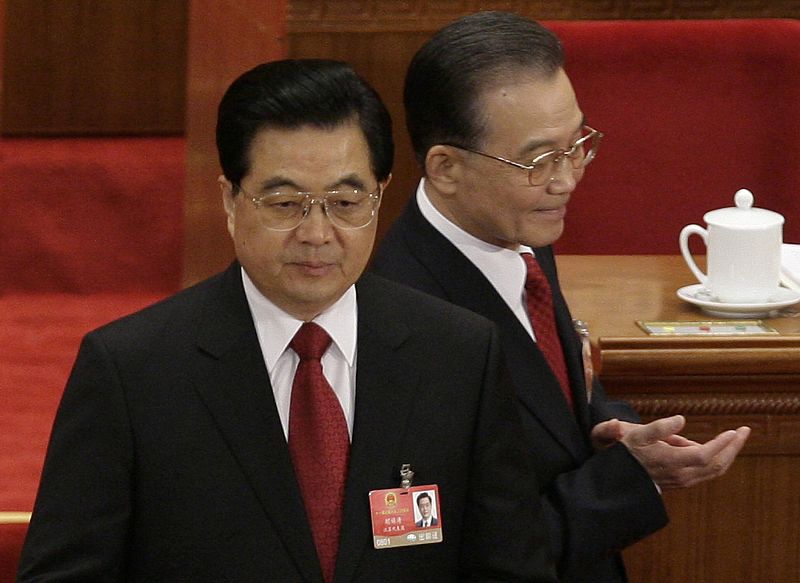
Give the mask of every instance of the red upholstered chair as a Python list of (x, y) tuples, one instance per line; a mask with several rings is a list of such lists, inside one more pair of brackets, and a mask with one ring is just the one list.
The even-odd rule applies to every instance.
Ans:
[(753, 191), (757, 205), (785, 215), (784, 241), (800, 244), (800, 21), (748, 19), (743, 20), (546, 22), (562, 38), (567, 57), (567, 69), (589, 124), (607, 133), (598, 157), (586, 173), (569, 206), (565, 234), (556, 246), (560, 253), (612, 254), (678, 253), (678, 233), (685, 224), (701, 221), (705, 211), (732, 205), (734, 192), (743, 186)]
[[(185, 160), (185, 141), (179, 137), (151, 138), (34, 138), (0, 139), (0, 404), (0, 511), (31, 511), (55, 410), (83, 334), (93, 328), (150, 303), (180, 287)], [(0, 583), (11, 581), (27, 524), (0, 524)]]
[(82, 293), (111, 292), (170, 292), (179, 289), (182, 256), (185, 159), (185, 140), (180, 138), (7, 138), (0, 141), (0, 292), (59, 292)]

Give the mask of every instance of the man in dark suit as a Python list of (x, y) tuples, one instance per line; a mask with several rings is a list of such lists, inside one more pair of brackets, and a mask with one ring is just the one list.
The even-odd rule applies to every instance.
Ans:
[[(390, 175), (393, 153), (390, 118), (376, 93), (345, 64), (328, 61), (281, 61), (262, 65), (242, 75), (229, 87), (218, 110), (217, 141), (223, 174), (218, 181), (238, 261), (222, 273), (149, 308), (86, 335), (58, 411), (20, 567), (19, 581), (297, 582), (554, 581), (538, 499), (529, 495), (536, 487), (530, 462), (515, 441), (519, 421), (501, 365), (494, 325), (479, 316), (374, 276), (361, 277), (374, 241), (377, 211)], [(389, 515), (395, 531), (413, 530), (413, 515), (402, 517), (399, 500), (423, 485), (437, 486), (448, 515), (438, 543), (395, 547), (388, 537), (373, 539)], [(404, 542), (434, 541), (410, 536)]]
[(416, 503), (420, 513), (421, 519), (416, 522), (416, 526), (422, 528), (427, 528), (438, 525), (438, 518), (433, 515), (433, 502), (430, 493), (426, 492), (423, 492), (417, 496)]
[(551, 244), (561, 235), (567, 201), (596, 152), (602, 134), (587, 125), (563, 66), (562, 46), (552, 33), (531, 20), (509, 13), (481, 12), (455, 21), (434, 35), (416, 54), (407, 73), (404, 97), (408, 130), (424, 177), (406, 209), (379, 246), (372, 267), (373, 271), (489, 317), (499, 326), (502, 346), (517, 389), (530, 456), (536, 461), (559, 574), (565, 583), (615, 583), (627, 580), (619, 551), (664, 526), (668, 522), (659, 489), (686, 486), (724, 473), (746, 440), (749, 428), (729, 431), (702, 445), (677, 435), (685, 421), (680, 415), (642, 425), (627, 404), (610, 402), (597, 382), (587, 391), (580, 342), (559, 286)]

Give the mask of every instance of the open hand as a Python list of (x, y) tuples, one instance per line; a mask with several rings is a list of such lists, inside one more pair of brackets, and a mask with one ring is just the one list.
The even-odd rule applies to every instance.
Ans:
[(647, 424), (630, 423), (614, 419), (600, 423), (593, 430), (591, 435), (594, 446), (600, 450), (620, 440), (642, 465), (656, 484), (663, 490), (687, 487), (723, 475), (731, 465), (750, 434), (750, 428), (745, 426), (732, 430), (725, 431), (703, 444), (688, 439), (678, 434), (685, 425), (685, 418), (680, 415), (659, 419)]

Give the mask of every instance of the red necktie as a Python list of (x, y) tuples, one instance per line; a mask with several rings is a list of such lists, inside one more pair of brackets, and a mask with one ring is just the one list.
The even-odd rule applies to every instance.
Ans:
[(553, 305), (552, 292), (548, 281), (539, 264), (530, 253), (521, 253), (527, 268), (527, 273), (525, 285), (528, 315), (536, 337), (537, 344), (547, 361), (560, 384), (565, 397), (570, 407), (574, 406), (562, 347), (555, 323), (555, 314)]
[(338, 545), (349, 453), (349, 433), (340, 402), (323, 373), (321, 358), (331, 342), (330, 336), (316, 323), (304, 323), (289, 345), (301, 357), (293, 380), (289, 420), (289, 448), (325, 581), (329, 583), (333, 580)]

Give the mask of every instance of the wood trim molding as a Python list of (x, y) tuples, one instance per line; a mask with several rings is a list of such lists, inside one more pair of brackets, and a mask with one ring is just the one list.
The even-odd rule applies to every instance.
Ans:
[(289, 33), (326, 32), (434, 31), (456, 18), (480, 10), (506, 10), (528, 15), (539, 20), (648, 19), (692, 19), (745, 18), (800, 18), (800, 4), (795, 0), (773, 0), (769, 2), (754, 2), (750, 0), (722, 0), (698, 2), (690, 0), (578, 0), (570, 3), (557, 0), (314, 0), (289, 0), (287, 22)]
[(687, 415), (800, 415), (800, 394), (794, 393), (772, 393), (767, 395), (751, 394), (695, 397), (689, 396), (632, 396), (625, 398), (641, 415), (651, 417), (661, 417), (679, 413)]
[(723, 336), (698, 337), (686, 336), (665, 337), (659, 336), (635, 337), (601, 337), (598, 341), (598, 349), (601, 355), (603, 373), (610, 376), (621, 377), (663, 376), (668, 375), (680, 376), (703, 375), (746, 375), (758, 370), (768, 370), (771, 375), (800, 375), (800, 338), (796, 334), (788, 335), (739, 337)]

